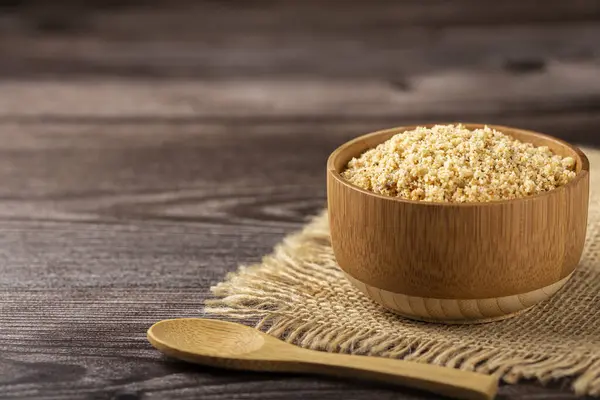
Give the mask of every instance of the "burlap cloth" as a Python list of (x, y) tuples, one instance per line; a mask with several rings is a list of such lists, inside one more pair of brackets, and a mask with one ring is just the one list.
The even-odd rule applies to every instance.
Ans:
[(315, 218), (300, 232), (287, 237), (260, 264), (244, 267), (226, 277), (225, 281), (212, 288), (216, 298), (207, 302), (205, 312), (231, 318), (259, 319), (258, 327), (275, 336), (308, 348), (326, 351), (399, 358), (498, 375), (506, 382), (515, 383), (522, 379), (536, 379), (543, 383), (562, 378), (571, 378), (573, 388), (577, 394), (600, 395), (600, 150), (584, 149), (591, 161), (591, 197), (587, 243), (581, 263), (573, 277), (556, 296), (520, 316), (500, 322), (477, 325), (448, 325), (421, 323), (402, 318), (384, 310), (349, 284), (336, 264), (330, 243), (328, 224), (325, 212)]

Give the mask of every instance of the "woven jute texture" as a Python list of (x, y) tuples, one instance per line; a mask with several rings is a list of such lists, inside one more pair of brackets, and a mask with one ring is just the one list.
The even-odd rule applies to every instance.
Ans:
[(258, 265), (243, 267), (226, 277), (225, 281), (212, 288), (215, 298), (207, 302), (205, 312), (229, 318), (260, 321), (257, 326), (272, 335), (307, 348), (326, 351), (398, 358), (497, 375), (510, 384), (523, 379), (536, 379), (543, 383), (568, 378), (575, 393), (600, 396), (600, 150), (584, 149), (591, 162), (591, 199), (587, 242), (582, 260), (573, 277), (556, 296), (521, 315), (504, 321), (477, 325), (446, 325), (415, 322), (386, 311), (370, 300), (348, 283), (336, 263), (331, 247), (326, 211), (316, 217), (301, 231), (286, 238)]

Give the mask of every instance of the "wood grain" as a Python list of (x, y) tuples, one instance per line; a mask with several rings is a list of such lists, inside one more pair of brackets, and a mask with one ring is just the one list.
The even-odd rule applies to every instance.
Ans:
[[(0, 211), (0, 342), (1, 399), (20, 399), (204, 398), (289, 399), (342, 397), (352, 399), (422, 399), (422, 393), (354, 383), (302, 377), (223, 372), (219, 370), (188, 366), (162, 358), (145, 340), (145, 331), (152, 323), (166, 318), (199, 316), (209, 288), (240, 263), (256, 262), (280, 240), (325, 205), (325, 175), (323, 170), (328, 154), (345, 141), (376, 126), (377, 122), (347, 123), (289, 122), (229, 123), (176, 122), (140, 119), (85, 119), (64, 117), (59, 123), (45, 120), (0, 125)], [(499, 389), (504, 398), (527, 400), (535, 398), (576, 399), (566, 388), (531, 385)]]
[[(71, 78), (58, 81), (0, 82), (0, 123), (5, 136), (29, 134), (20, 127), (39, 131), (41, 121), (67, 125), (68, 132), (80, 132), (103, 123), (120, 133), (103, 132), (117, 144), (119, 135), (125, 134), (129, 137), (142, 137), (141, 130), (160, 134), (172, 124), (188, 136), (197, 128), (215, 135), (233, 129), (243, 129), (262, 138), (263, 134), (292, 129), (314, 133), (313, 141), (320, 135), (330, 144), (329, 133), (346, 133), (347, 138), (379, 129), (406, 124), (446, 121), (450, 120), (514, 126), (540, 131), (581, 144), (594, 144), (599, 140), (597, 132), (600, 128), (600, 113), (595, 112), (595, 106), (585, 99), (600, 92), (595, 73), (577, 78), (562, 79), (555, 75), (539, 80), (527, 92), (520, 88), (528, 82), (506, 76), (493, 84), (493, 94), (482, 100), (479, 95), (480, 85), (492, 85), (493, 81), (465, 73), (460, 85), (455, 84), (457, 77), (452, 74), (440, 79), (427, 90), (417, 90), (398, 95), (389, 84), (376, 80), (331, 82), (321, 79), (291, 79), (283, 82), (260, 80), (239, 80), (232, 82), (187, 81), (183, 82), (127, 81), (115, 79), (80, 81)], [(512, 97), (511, 90), (522, 95)], [(13, 146), (9, 140), (4, 146)]]
[(572, 274), (552, 284), (533, 291), (514, 295), (492, 298), (470, 299), (446, 299), (411, 296), (385, 290), (366, 284), (346, 273), (347, 279), (362, 292), (387, 309), (393, 312), (411, 319), (427, 322), (442, 322), (448, 324), (460, 324), (485, 323), (498, 321), (516, 316), (556, 294), (567, 282)]
[(410, 387), (436, 394), (458, 399), (485, 400), (493, 400), (498, 390), (498, 378), (469, 371), (464, 371), (433, 365), (379, 357), (374, 357), (329, 353), (305, 349), (280, 340), (250, 327), (237, 323), (216, 320), (195, 318), (182, 318), (159, 321), (148, 330), (148, 340), (160, 351), (172, 357), (193, 363), (235, 369), (254, 371), (320, 374)]
[[(559, 155), (573, 157), (577, 163), (577, 177), (568, 184), (549, 192), (525, 198), (497, 202), (455, 204), (413, 201), (383, 196), (362, 189), (345, 181), (340, 174), (351, 159), (387, 140), (395, 134), (416, 128), (409, 126), (384, 130), (358, 137), (338, 147), (330, 156), (327, 165), (327, 193), (332, 246), (340, 266), (346, 273), (361, 283), (362, 289), (373, 299), (382, 303), (382, 298), (366, 288), (371, 287), (391, 293), (401, 300), (417, 299), (423, 305), (423, 299), (435, 299), (443, 304), (456, 300), (459, 304), (471, 301), (483, 303), (491, 299), (496, 310), (482, 309), (483, 318), (498, 317), (506, 314), (498, 305), (499, 299), (514, 296), (542, 299), (548, 296), (533, 296), (570, 275), (579, 263), (585, 241), (589, 195), (589, 161), (580, 150), (566, 143), (539, 133), (501, 126), (492, 127), (521, 141), (546, 146)], [(436, 315), (424, 309), (396, 306), (397, 311), (419, 318), (446, 320), (478, 320), (465, 311), (454, 315)], [(483, 126), (466, 124), (467, 129), (475, 129)], [(533, 305), (527, 300), (521, 309)]]
[[(324, 167), (327, 155), (343, 142), (364, 133), (392, 126), (449, 120), (504, 124), (545, 132), (578, 143), (600, 145), (598, 68), (600, 4), (596, 0), (552, 1), (482, 2), (476, 0), (350, 2), (276, 2), (268, 1), (188, 2), (12, 1), (2, 5), (0, 16), (0, 357), (0, 399), (305, 399), (428, 399), (423, 393), (345, 381), (233, 372), (190, 366), (164, 358), (148, 345), (143, 334), (152, 323), (165, 318), (198, 316), (209, 288), (240, 263), (257, 262), (286, 234), (298, 228), (326, 204)], [(545, 387), (529, 384), (501, 387), (500, 399), (576, 399), (564, 383)]]
[(595, 0), (579, 0), (568, 3), (558, 0), (545, 1), (543, 8), (534, 0), (499, 2), (487, 1), (483, 7), (477, 0), (461, 0), (448, 4), (438, 1), (382, 1), (369, 5), (354, 1), (323, 2), (316, 0), (298, 2), (246, 1), (223, 2), (206, 1), (152, 2), (137, 6), (107, 7), (86, 7), (71, 1), (62, 5), (56, 1), (46, 4), (39, 1), (5, 16), (0, 24), (0, 51), (3, 55), (0, 74), (10, 79), (21, 77), (27, 79), (60, 75), (79, 76), (126, 76), (133, 80), (142, 77), (204, 77), (220, 79), (259, 77), (270, 80), (277, 76), (319, 76), (331, 79), (372, 77), (390, 80), (400, 88), (408, 86), (415, 76), (434, 74), (441, 71), (490, 69), (504, 71), (516, 75), (535, 75), (558, 62), (578, 62), (593, 66), (598, 60), (600, 5)]

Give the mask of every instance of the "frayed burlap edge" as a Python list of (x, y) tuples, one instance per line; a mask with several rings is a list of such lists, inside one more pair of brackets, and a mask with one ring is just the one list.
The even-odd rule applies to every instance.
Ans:
[[(206, 302), (205, 312), (235, 319), (258, 319), (257, 327), (276, 337), (309, 349), (353, 354), (376, 355), (432, 364), (496, 375), (509, 384), (524, 379), (535, 379), (544, 384), (564, 378), (573, 378), (572, 388), (579, 395), (600, 396), (600, 354), (570, 355), (550, 355), (520, 350), (506, 351), (465, 339), (458, 343), (449, 340), (407, 339), (372, 329), (356, 328), (352, 326), (341, 327), (333, 321), (317, 321), (298, 313), (295, 306), (298, 302), (297, 293), (289, 288), (296, 286), (306, 287), (307, 281), (313, 279), (316, 291), (323, 279), (332, 278), (319, 264), (319, 257), (329, 257), (330, 249), (328, 225), (325, 213), (317, 217), (300, 232), (289, 236), (260, 264), (248, 267), (241, 267), (237, 272), (228, 274), (226, 280), (210, 289), (217, 298)], [(297, 262), (298, 258), (303, 260), (301, 267)], [(306, 262), (307, 257), (313, 261)]]

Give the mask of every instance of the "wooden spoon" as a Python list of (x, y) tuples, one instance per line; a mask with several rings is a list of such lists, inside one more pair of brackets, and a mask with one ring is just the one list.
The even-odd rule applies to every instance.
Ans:
[(250, 327), (234, 323), (216, 320), (191, 318), (159, 321), (149, 329), (147, 335), (148, 339), (153, 346), (167, 355), (184, 361), (211, 366), (242, 370), (278, 372), (312, 373), (398, 384), (456, 398), (477, 400), (494, 398), (498, 385), (497, 379), (487, 375), (413, 362), (385, 358), (348, 355), (323, 352), (304, 349), (284, 342)]

